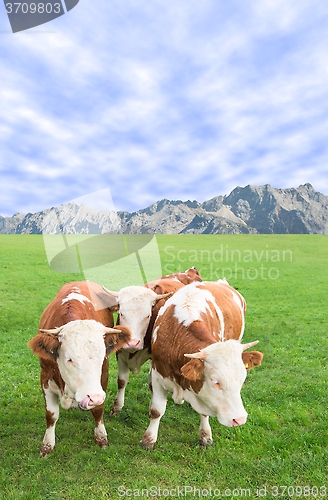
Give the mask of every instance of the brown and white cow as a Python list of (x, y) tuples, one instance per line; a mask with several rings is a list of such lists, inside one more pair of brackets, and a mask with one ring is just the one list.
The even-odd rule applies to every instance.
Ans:
[[(118, 368), (118, 390), (111, 411), (111, 415), (115, 415), (121, 412), (124, 405), (125, 389), (129, 379), (129, 373), (138, 374), (142, 366), (147, 360), (151, 359), (151, 337), (154, 325), (158, 312), (168, 298), (179, 289), (185, 286), (183, 282), (191, 282), (192, 280), (201, 281), (200, 275), (196, 268), (192, 268), (183, 273), (178, 273), (155, 280), (142, 286), (131, 286), (121, 289), (120, 292), (114, 292), (104, 289), (109, 295), (111, 301), (113, 297), (118, 301), (116, 307), (119, 311), (118, 321), (117, 324), (126, 326), (130, 329), (132, 339), (128, 345), (116, 353)], [(106, 296), (101, 295), (101, 300), (106, 301)]]
[(103, 423), (104, 400), (108, 381), (108, 355), (123, 347), (130, 339), (130, 331), (125, 327), (113, 328), (113, 315), (106, 305), (102, 303), (97, 294), (103, 289), (95, 283), (87, 282), (72, 282), (63, 286), (42, 314), (39, 327), (40, 333), (29, 342), (29, 346), (39, 358), (41, 369), (41, 385), (45, 401), (47, 426), (40, 452), (41, 457), (49, 455), (53, 451), (55, 444), (55, 426), (59, 416), (59, 398), (62, 408), (66, 409), (78, 406), (82, 409), (91, 411), (95, 420), (95, 429), (94, 433), (95, 443), (101, 447), (106, 447), (108, 443), (106, 430)]
[(260, 352), (243, 352), (259, 341), (245, 344), (240, 343), (244, 331), (245, 299), (224, 280), (217, 282), (206, 282), (189, 284), (174, 294), (159, 311), (152, 337), (152, 387), (153, 391), (150, 406), (150, 424), (141, 442), (142, 448), (152, 449), (157, 439), (159, 423), (166, 409), (167, 394), (171, 391), (174, 402), (180, 404), (185, 400), (202, 416), (199, 430), (200, 444), (206, 446), (213, 443), (209, 421), (209, 416), (216, 416), (220, 423), (229, 427), (239, 426), (246, 422), (247, 415), (240, 396), (240, 391), (246, 376), (246, 370), (260, 364), (263, 356)]

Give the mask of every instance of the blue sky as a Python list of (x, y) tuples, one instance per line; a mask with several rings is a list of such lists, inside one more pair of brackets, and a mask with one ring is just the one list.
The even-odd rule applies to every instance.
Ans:
[(276, 188), (294, 187), (309, 182), (320, 192), (328, 195), (328, 2), (324, 0), (201, 0), (176, 0), (172, 2), (161, 0), (98, 0), (94, 2), (81, 0), (74, 9), (54, 21), (25, 32), (12, 34), (4, 5), (0, 5), (0, 214), (4, 216), (39, 211), (106, 188), (110, 190), (116, 210), (139, 210), (162, 198), (204, 201), (214, 196), (228, 194), (236, 186), (272, 184)]

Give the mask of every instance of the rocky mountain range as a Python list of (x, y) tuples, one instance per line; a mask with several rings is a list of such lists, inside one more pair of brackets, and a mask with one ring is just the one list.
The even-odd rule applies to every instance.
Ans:
[(227, 196), (218, 196), (202, 203), (195, 201), (172, 201), (165, 199), (159, 201), (144, 209), (131, 213), (125, 211), (113, 212), (96, 210), (83, 205), (77, 205), (71, 202), (33, 214), (24, 215), (17, 213), (10, 217), (0, 217), (0, 234), (56, 234), (62, 231), (67, 234), (101, 234), (105, 233), (146, 234), (328, 234), (328, 197), (314, 190), (311, 184), (307, 183), (296, 188), (280, 189), (273, 188), (269, 185), (237, 187)]

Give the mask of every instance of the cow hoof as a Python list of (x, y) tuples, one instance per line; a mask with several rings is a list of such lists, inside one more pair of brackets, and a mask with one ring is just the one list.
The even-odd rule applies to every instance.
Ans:
[(144, 450), (151, 451), (154, 449), (155, 444), (153, 443), (145, 443), (142, 441), (140, 441), (140, 445)]
[(40, 451), (39, 458), (47, 458), (53, 450), (54, 448), (49, 444), (45, 444), (47, 445), (42, 444)]
[(211, 446), (213, 446), (213, 441), (212, 439), (204, 440), (200, 439), (199, 441), (199, 445), (203, 448), (205, 449)]
[(95, 444), (99, 446), (101, 449), (105, 449), (109, 446), (109, 442), (108, 442), (107, 438), (101, 438), (103, 439), (97, 438), (95, 438)]
[(121, 411), (122, 410), (116, 407), (112, 407), (111, 411), (110, 412), (110, 416), (114, 416), (118, 415)]

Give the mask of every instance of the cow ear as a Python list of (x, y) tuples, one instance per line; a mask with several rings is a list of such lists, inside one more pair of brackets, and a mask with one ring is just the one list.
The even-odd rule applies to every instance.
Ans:
[(193, 381), (199, 380), (203, 377), (204, 364), (201, 360), (197, 359), (192, 359), (181, 368), (181, 374), (186, 378)]
[(131, 332), (129, 328), (121, 325), (117, 325), (116, 327), (112, 328), (104, 328), (104, 338), (106, 349), (106, 354), (108, 355), (118, 350), (123, 348), (125, 344), (127, 344), (131, 339)]
[(59, 349), (61, 344), (59, 340), (56, 335), (48, 332), (40, 333), (27, 343), (29, 346), (38, 357), (54, 361), (58, 358), (59, 354)]
[(102, 287), (104, 291), (98, 291), (96, 292), (92, 291), (91, 296), (91, 298), (98, 310), (108, 308), (112, 312), (118, 311), (119, 307), (119, 306), (117, 302), (118, 292), (111, 292), (106, 289)]
[(261, 352), (257, 351), (251, 351), (249, 352), (243, 352), (242, 355), (242, 359), (244, 363), (247, 370), (249, 370), (255, 366), (257, 366), (261, 365), (261, 362), (263, 358), (263, 354)]
[(151, 289), (158, 295), (164, 294), (164, 289), (162, 284), (157, 284)]

